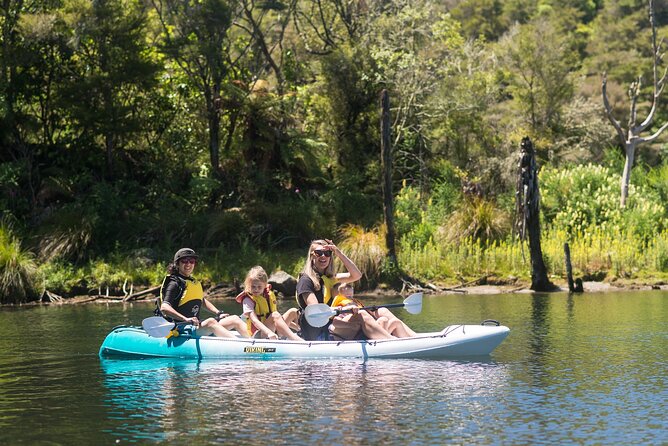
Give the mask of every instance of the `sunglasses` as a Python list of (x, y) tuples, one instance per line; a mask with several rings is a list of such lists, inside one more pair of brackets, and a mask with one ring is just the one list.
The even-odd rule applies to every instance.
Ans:
[(186, 257), (179, 260), (184, 264), (196, 264), (197, 262), (198, 261), (194, 258), (190, 257)]
[(332, 253), (332, 251), (330, 250), (314, 250), (313, 253), (314, 254), (318, 257), (322, 257), (323, 256), (327, 257), (331, 257)]

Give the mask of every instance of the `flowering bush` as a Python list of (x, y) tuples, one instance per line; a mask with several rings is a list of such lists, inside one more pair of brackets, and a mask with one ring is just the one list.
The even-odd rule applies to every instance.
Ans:
[(563, 229), (570, 235), (591, 233), (594, 228), (613, 234), (632, 231), (643, 238), (648, 239), (666, 227), (666, 209), (657, 193), (647, 187), (630, 185), (626, 208), (622, 209), (619, 204), (620, 182), (620, 175), (614, 173), (608, 168), (599, 165), (587, 164), (565, 169), (544, 168), (540, 174), (541, 209), (548, 227)]

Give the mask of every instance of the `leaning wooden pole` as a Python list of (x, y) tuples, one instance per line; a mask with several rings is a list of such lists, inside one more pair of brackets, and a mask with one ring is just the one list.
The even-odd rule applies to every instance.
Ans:
[(388, 258), (392, 265), (399, 269), (398, 265), (395, 246), (395, 233), (393, 211), (392, 176), (391, 129), (390, 112), (390, 104), (388, 91), (384, 89), (381, 93), (381, 120), (380, 124), (381, 136), (382, 185), (384, 218), (386, 226), (386, 235), (385, 239)]
[(531, 274), (532, 280), (531, 289), (535, 291), (550, 291), (556, 288), (549, 280), (547, 276), (547, 270), (543, 259), (540, 238), (540, 224), (539, 211), (540, 198), (534, 148), (530, 139), (526, 137), (522, 139), (518, 173), (516, 196), (517, 225), (520, 238), (525, 240), (528, 234), (531, 262)]

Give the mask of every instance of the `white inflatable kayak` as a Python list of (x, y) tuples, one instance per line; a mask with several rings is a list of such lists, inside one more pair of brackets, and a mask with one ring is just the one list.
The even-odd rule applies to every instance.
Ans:
[(445, 358), (489, 355), (509, 334), (509, 328), (495, 323), (491, 325), (487, 321), (480, 325), (451, 325), (439, 332), (423, 333), (415, 337), (372, 341), (302, 341), (231, 338), (221, 338), (209, 336), (199, 337), (183, 334), (177, 337), (151, 337), (142, 328), (122, 326), (116, 327), (106, 337), (99, 351), (101, 357), (119, 356), (212, 359), (266, 359), (381, 358)]

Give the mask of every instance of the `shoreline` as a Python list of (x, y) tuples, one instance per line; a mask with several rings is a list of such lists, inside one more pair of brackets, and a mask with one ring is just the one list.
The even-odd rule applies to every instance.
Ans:
[[(510, 283), (512, 284), (492, 284), (445, 287), (439, 287), (429, 284), (428, 288), (421, 289), (418, 287), (405, 290), (386, 288), (378, 288), (371, 290), (361, 290), (356, 294), (360, 297), (367, 298), (397, 297), (421, 291), (427, 295), (443, 295), (462, 294), (485, 295), (512, 294), (532, 294), (537, 292), (530, 289), (530, 284)], [(43, 300), (17, 304), (4, 304), (0, 307), (15, 307), (45, 305), (67, 305), (93, 303), (107, 304), (116, 303), (153, 302), (157, 296), (151, 293), (140, 292), (142, 295), (136, 299), (129, 296), (85, 295), (49, 300), (46, 292)], [(583, 292), (572, 294), (580, 294), (610, 292), (637, 291), (668, 290), (668, 283), (661, 281), (655, 283), (626, 281), (619, 280), (614, 282), (587, 281), (583, 282)], [(207, 293), (206, 298), (218, 300), (233, 300), (237, 293), (229, 293), (233, 287), (221, 284), (216, 284), (210, 288), (214, 293)], [(555, 283), (556, 289), (540, 293), (555, 293), (568, 292), (568, 287), (566, 283)], [(279, 301), (288, 300), (292, 297), (279, 297)]]

